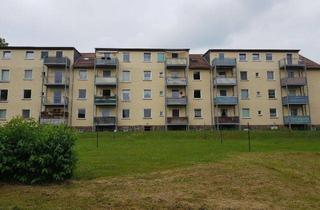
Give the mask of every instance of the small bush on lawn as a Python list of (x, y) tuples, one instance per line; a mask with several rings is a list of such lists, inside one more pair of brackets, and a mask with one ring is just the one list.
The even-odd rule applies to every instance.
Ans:
[(61, 181), (71, 177), (76, 161), (75, 155), (73, 149), (75, 142), (75, 133), (69, 128), (65, 126), (40, 125), (33, 120), (26, 120), (19, 118), (15, 118), (6, 124), (0, 127), (0, 179), (7, 181), (16, 181), (29, 184), (46, 182)]

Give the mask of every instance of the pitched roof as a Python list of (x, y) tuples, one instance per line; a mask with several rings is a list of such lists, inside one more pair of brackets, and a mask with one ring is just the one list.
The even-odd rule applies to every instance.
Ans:
[(202, 55), (203, 54), (189, 54), (189, 68), (192, 69), (210, 69), (210, 65), (209, 64)]
[(299, 55), (301, 60), (303, 60), (305, 62), (307, 69), (320, 69), (320, 64), (317, 63), (301, 55)]
[(157, 51), (161, 52), (170, 51), (185, 51), (189, 52), (190, 49), (188, 48), (95, 48), (96, 51), (153, 51), (157, 52)]
[(74, 66), (76, 68), (92, 68), (94, 67), (95, 53), (81, 53), (81, 56), (75, 61)]

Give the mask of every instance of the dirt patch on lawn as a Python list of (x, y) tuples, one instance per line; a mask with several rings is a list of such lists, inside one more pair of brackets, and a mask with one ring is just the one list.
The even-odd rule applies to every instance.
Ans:
[(230, 209), (317, 209), (320, 205), (320, 153), (252, 153), (239, 155), (219, 163), (198, 165), (186, 168), (129, 177), (99, 179), (87, 181), (73, 181), (64, 185), (37, 186), (33, 187), (27, 186), (0, 185), (0, 209), (13, 207), (43, 209)]

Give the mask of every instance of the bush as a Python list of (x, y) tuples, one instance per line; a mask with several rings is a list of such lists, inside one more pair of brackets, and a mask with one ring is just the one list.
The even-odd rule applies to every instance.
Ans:
[(58, 181), (62, 181), (71, 177), (75, 166), (76, 160), (73, 148), (76, 139), (75, 134), (71, 129), (65, 126), (40, 125), (33, 120), (26, 120), (19, 118), (15, 118), (0, 128), (0, 179), (7, 181), (16, 181), (29, 184), (38, 183)]

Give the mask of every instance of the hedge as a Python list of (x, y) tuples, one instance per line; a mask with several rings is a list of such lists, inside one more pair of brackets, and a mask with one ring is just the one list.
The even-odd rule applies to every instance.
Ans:
[(25, 120), (21, 118), (15, 118), (4, 125), (0, 127), (0, 181), (11, 181), (29, 184), (62, 181), (72, 177), (74, 166), (75, 168), (76, 160), (75, 153), (73, 149), (76, 138), (75, 132), (66, 126), (41, 125), (33, 120)]

